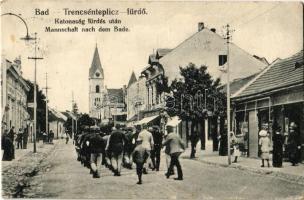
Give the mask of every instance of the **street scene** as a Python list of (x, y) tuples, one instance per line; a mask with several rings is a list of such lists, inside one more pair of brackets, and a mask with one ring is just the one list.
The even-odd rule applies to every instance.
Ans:
[(1, 146), (2, 198), (77, 199), (304, 199), (304, 80), (303, 23), (303, 4), (299, 2), (208, 2), (201, 1), (179, 2), (159, 1), (119, 2), (79, 1), (69, 0), (61, 4), (48, 0), (26, 0), (19, 2), (11, 0), (1, 3), (1, 38)]

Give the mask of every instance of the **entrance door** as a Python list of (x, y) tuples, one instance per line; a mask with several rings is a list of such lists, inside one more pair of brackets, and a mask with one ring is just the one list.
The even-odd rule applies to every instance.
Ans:
[(258, 119), (255, 111), (250, 111), (249, 114), (249, 157), (258, 157)]

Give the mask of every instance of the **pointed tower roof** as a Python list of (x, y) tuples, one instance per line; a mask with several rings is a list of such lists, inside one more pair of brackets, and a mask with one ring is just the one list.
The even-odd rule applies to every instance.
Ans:
[(100, 60), (99, 54), (97, 46), (97, 43), (96, 45), (93, 58), (91, 66), (89, 72), (89, 77), (94, 77), (94, 72), (95, 74), (96, 70), (99, 70), (101, 74), (101, 77), (104, 77), (102, 66)]
[(135, 75), (134, 71), (133, 71), (130, 78), (128, 83), (128, 87), (132, 84), (137, 81), (137, 79)]

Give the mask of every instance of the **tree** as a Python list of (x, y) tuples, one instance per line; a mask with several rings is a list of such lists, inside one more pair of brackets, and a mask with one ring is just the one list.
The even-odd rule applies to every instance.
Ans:
[(88, 114), (84, 113), (85, 114), (80, 114), (80, 116), (78, 120), (78, 124), (81, 129), (82, 129), (86, 126), (90, 126), (89, 127), (94, 125), (95, 123), (94, 121)]
[[(45, 111), (46, 101), (45, 103), (46, 98), (41, 89), (40, 91), (38, 83), (36, 89), (37, 99), (37, 130), (39, 135), (39, 130), (41, 131), (45, 131), (45, 119), (46, 109)], [(34, 84), (29, 80), (25, 80), (28, 85), (30, 86), (30, 90), (27, 96), (27, 102), (34, 102)], [(28, 108), (28, 111), (31, 116), (32, 120), (33, 118), (34, 112), (33, 108)]]
[[(208, 117), (208, 111), (211, 111), (213, 115), (225, 115), (225, 99), (226, 99), (225, 95), (219, 90), (220, 86), (220, 78), (213, 80), (211, 76), (207, 71), (207, 66), (202, 66), (198, 68), (194, 63), (190, 63), (185, 67), (180, 67), (180, 73), (183, 79), (181, 80), (174, 79), (170, 87), (170, 92), (172, 96), (166, 99), (167, 111), (169, 115), (177, 115), (183, 120), (192, 122), (191, 130), (195, 126), (197, 126), (199, 122), (201, 122)], [(187, 136), (189, 136), (188, 131), (187, 132)], [(206, 97), (205, 94), (205, 89), (206, 91)]]

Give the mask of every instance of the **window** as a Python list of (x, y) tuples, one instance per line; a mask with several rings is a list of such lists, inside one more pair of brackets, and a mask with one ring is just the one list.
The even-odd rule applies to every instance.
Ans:
[(223, 66), (227, 61), (227, 55), (219, 55), (219, 66)]
[(100, 88), (99, 85), (96, 85), (96, 93), (99, 93), (100, 92)]

